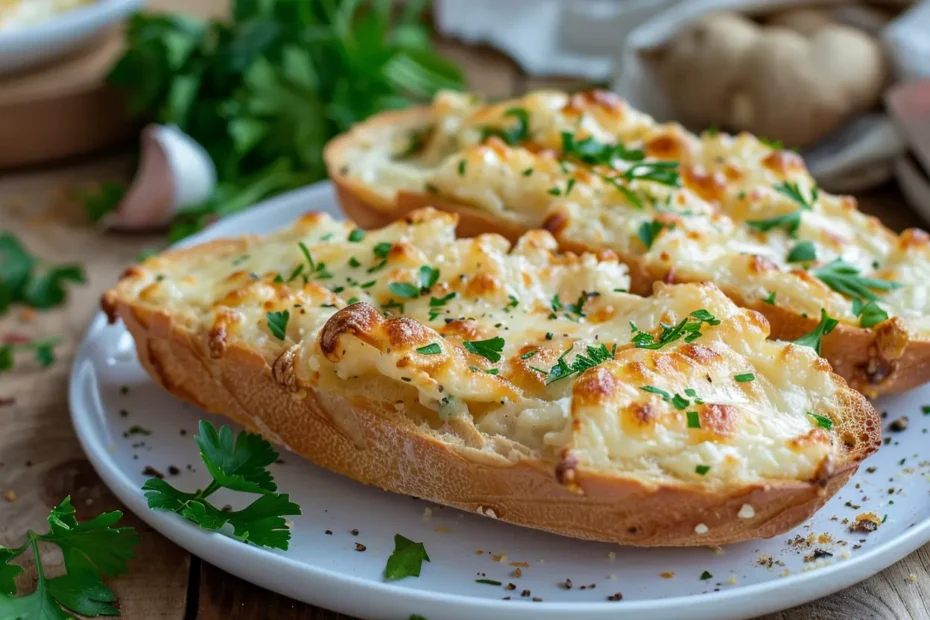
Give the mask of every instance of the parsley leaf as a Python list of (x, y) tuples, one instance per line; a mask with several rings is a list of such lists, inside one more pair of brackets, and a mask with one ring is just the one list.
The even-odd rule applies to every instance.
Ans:
[(805, 198), (797, 182), (786, 182), (773, 186), (776, 191), (790, 198), (801, 206), (802, 210), (812, 210), (819, 196), (819, 189), (816, 185), (811, 188), (811, 193), (809, 198)]
[(810, 411), (807, 411), (807, 414), (814, 418), (818, 426), (824, 428), (828, 430), (832, 430), (833, 426), (833, 422), (830, 418), (825, 416), (819, 415)]
[(767, 297), (762, 300), (763, 302), (773, 306), (775, 305), (776, 294), (775, 292), (771, 292)]
[(664, 228), (671, 230), (675, 228), (675, 224), (666, 224), (656, 220), (651, 221), (644, 221), (640, 226), (638, 230), (637, 235), (647, 249), (651, 249), (655, 240)]
[(562, 131), (562, 152), (564, 156), (575, 158), (582, 162), (592, 165), (602, 165), (611, 166), (615, 159), (633, 162), (638, 162), (645, 159), (645, 152), (638, 149), (627, 149), (621, 143), (611, 144), (600, 143), (592, 135), (578, 141), (572, 132)]
[(889, 317), (886, 311), (879, 306), (876, 301), (870, 301), (864, 305), (859, 298), (853, 298), (853, 311), (860, 319), (859, 325), (864, 328), (870, 328), (888, 319)]
[[(86, 616), (118, 615), (118, 610), (113, 604), (117, 600), (110, 588), (103, 583), (102, 576), (114, 577), (127, 572), (127, 561), (133, 558), (140, 538), (131, 527), (114, 527), (124, 515), (118, 511), (104, 513), (82, 524), (77, 521), (70, 497), (66, 497), (60, 504), (52, 509), (48, 518), (49, 532), (41, 535), (29, 530), (26, 543), (15, 549), (0, 548), (0, 617), (36, 620), (65, 620), (72, 617), (61, 608)], [(16, 592), (15, 579), (24, 569), (9, 562), (31, 549), (37, 563), (38, 582), (34, 594), (14, 599)], [(61, 550), (67, 574), (53, 579), (46, 578), (39, 554), (39, 542), (56, 544)]]
[(681, 185), (678, 170), (679, 162), (675, 161), (656, 161), (652, 162), (642, 162), (634, 164), (622, 174), (623, 178), (629, 181), (636, 180), (646, 180), (674, 187), (680, 187)]
[(702, 476), (706, 475), (709, 471), (710, 471), (711, 467), (707, 465), (697, 465), (695, 468), (695, 473)]
[(823, 337), (833, 331), (840, 321), (833, 318), (828, 315), (825, 309), (821, 308), (821, 318), (817, 326), (810, 332), (793, 341), (796, 344), (813, 348), (817, 355), (821, 355), (821, 343)]
[(440, 270), (427, 265), (420, 266), (419, 275), (421, 288), (428, 289), (437, 283), (440, 274)]
[(356, 243), (362, 241), (365, 237), (366, 234), (364, 230), (357, 228), (351, 231), (348, 236), (348, 241)]
[(752, 373), (745, 373), (743, 374), (738, 374), (734, 376), (734, 380), (739, 383), (751, 382), (755, 380), (755, 375)]
[[(224, 533), (242, 542), (248, 542), (258, 546), (287, 550), (291, 538), (284, 516), (301, 514), (299, 506), (290, 501), (288, 494), (276, 494), (277, 487), (270, 472), (265, 469), (277, 459), (278, 454), (269, 443), (258, 435), (242, 431), (234, 440), (232, 430), (224, 426), (218, 430), (209, 422), (201, 419), (197, 441), (203, 461), (214, 479), (206, 488), (192, 493), (180, 491), (161, 478), (152, 478), (142, 486), (149, 508), (174, 512), (205, 529)], [(221, 488), (261, 495), (258, 499), (244, 509), (236, 511), (220, 510), (208, 502), (207, 498)], [(231, 535), (225, 531), (228, 525), (232, 529)]]
[(9, 343), (0, 345), (0, 373), (13, 370), (14, 366), (14, 354), (19, 351), (33, 351), (36, 362), (41, 368), (45, 368), (55, 362), (54, 347), (58, 345), (60, 341), (58, 338), (48, 338), (50, 339), (36, 340), (21, 343)]
[(656, 350), (660, 349), (664, 346), (684, 337), (685, 342), (690, 343), (703, 335), (700, 329), (704, 323), (715, 327), (722, 322), (705, 309), (700, 309), (693, 312), (673, 327), (660, 322), (662, 331), (657, 340), (651, 333), (642, 331), (634, 323), (630, 323), (632, 333), (632, 341), (637, 348)]
[(796, 210), (789, 213), (765, 219), (757, 220), (747, 220), (746, 223), (749, 227), (762, 232), (767, 232), (776, 228), (784, 228), (792, 237), (796, 234), (801, 222), (801, 210)]
[(39, 309), (47, 309), (61, 304), (66, 298), (65, 283), (85, 283), (84, 268), (75, 264), (49, 265), (31, 254), (27, 250), (11, 232), (2, 232), (0, 236), (0, 315), (5, 314), (13, 303), (21, 303)]
[(289, 319), (289, 310), (285, 310), (282, 312), (270, 312), (266, 313), (266, 318), (269, 329), (276, 338), (283, 341), (286, 337), (286, 330)]
[(512, 127), (508, 129), (493, 127), (484, 127), (481, 131), (481, 141), (483, 142), (493, 136), (498, 138), (507, 144), (513, 146), (529, 139), (529, 113), (525, 108), (511, 108), (504, 112), (504, 117), (511, 117), (516, 119), (516, 124)]
[(425, 355), (434, 355), (442, 353), (442, 349), (439, 343), (433, 343), (416, 349), (417, 353)]
[(463, 346), (470, 352), (481, 356), (487, 359), (493, 363), (500, 361), (501, 357), (501, 353), (505, 344), (505, 340), (500, 336), (481, 341), (464, 341)]
[(412, 284), (405, 282), (393, 282), (388, 285), (389, 290), (394, 294), (403, 299), (414, 299), (418, 297), (420, 292), (420, 288)]
[(861, 276), (857, 267), (844, 262), (840, 257), (811, 273), (832, 289), (846, 296), (873, 301), (877, 301), (878, 297), (872, 290), (888, 291), (901, 288), (901, 284), (897, 282), (869, 278)]
[(600, 343), (596, 346), (587, 345), (586, 353), (579, 353), (570, 364), (566, 362), (565, 358), (572, 348), (562, 354), (555, 365), (548, 372), (546, 378), (546, 385), (571, 376), (582, 373), (607, 361), (613, 360), (616, 352), (616, 345), (609, 351), (604, 343)]
[(786, 258), (786, 262), (790, 263), (801, 262), (811, 262), (816, 261), (816, 248), (812, 241), (801, 241), (796, 244), (789, 252)]
[(687, 427), (690, 428), (697, 429), (701, 428), (700, 415), (698, 411), (686, 411), (687, 423)]
[(394, 538), (395, 542), (394, 550), (388, 559), (385, 570), (385, 578), (389, 581), (398, 580), (410, 576), (419, 577), (423, 560), (430, 561), (423, 543), (410, 540), (397, 533)]

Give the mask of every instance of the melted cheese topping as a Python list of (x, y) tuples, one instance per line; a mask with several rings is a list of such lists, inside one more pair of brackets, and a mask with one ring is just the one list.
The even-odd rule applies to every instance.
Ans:
[[(497, 235), (455, 239), (455, 217), (426, 208), (381, 230), (364, 233), (320, 214), (307, 215), (291, 227), (264, 238), (247, 237), (154, 257), (129, 271), (115, 292), (127, 302), (170, 312), (174, 322), (204, 339), (211, 356), (222, 356), (230, 346), (243, 346), (264, 356), (275, 377), (285, 373), (297, 383), (278, 382), (295, 390), (302, 386), (388, 401), (384, 405), (450, 442), (518, 458), (523, 454), (561, 464), (562, 472), (579, 467), (658, 483), (702, 486), (813, 478), (843, 458), (841, 442), (808, 411), (842, 424), (848, 413), (840, 403), (838, 380), (810, 348), (766, 340), (769, 325), (759, 314), (738, 308), (711, 284), (658, 285), (655, 296), (644, 298), (624, 293), (630, 279), (614, 254), (556, 254), (554, 237), (542, 230), (526, 234), (514, 247)], [(634, 328), (658, 337), (664, 327), (684, 322), (699, 328), (654, 350), (634, 346)], [(593, 354), (599, 364), (556, 380), (551, 371), (561, 360), (568, 367)], [(282, 339), (268, 323), (285, 310), (289, 317)]]
[[(416, 119), (417, 127), (380, 127), (351, 153), (349, 175), (358, 177), (387, 204), (402, 190), (432, 193), (438, 197), (481, 209), (529, 228), (548, 227), (558, 239), (590, 248), (611, 248), (626, 260), (638, 260), (659, 277), (674, 271), (676, 281), (712, 281), (740, 303), (754, 305), (768, 299), (797, 313), (817, 317), (822, 308), (845, 324), (860, 324), (851, 299), (811, 275), (811, 270), (839, 258), (858, 269), (861, 276), (899, 283), (900, 288), (879, 294), (878, 306), (891, 317), (901, 317), (911, 333), (930, 335), (930, 238), (916, 229), (897, 236), (874, 218), (857, 212), (854, 199), (821, 193), (812, 201), (815, 184), (797, 153), (774, 149), (749, 134), (691, 134), (675, 123), (659, 124), (609, 93), (593, 92), (570, 95), (557, 92), (535, 92), (518, 99), (487, 105), (471, 95), (444, 93), (436, 98), (430, 113)], [(609, 181), (635, 165), (617, 158), (608, 167), (563, 158), (563, 135), (567, 131), (578, 141), (591, 137), (604, 144), (619, 144), (646, 152), (648, 161), (677, 160), (681, 189), (648, 180)], [(800, 225), (793, 234), (783, 225), (761, 232), (746, 223), (800, 212)], [(520, 127), (513, 110), (526, 112), (528, 131), (513, 145), (488, 134), (487, 128), (510, 131)], [(813, 243), (817, 260), (811, 263), (787, 262), (790, 251), (801, 241)], [(409, 150), (410, 136), (424, 127), (430, 128), (422, 147), (411, 156), (397, 155)], [(640, 228), (655, 221), (663, 225), (648, 248), (641, 237)], [(777, 187), (795, 183), (804, 201), (814, 203), (810, 211)]]

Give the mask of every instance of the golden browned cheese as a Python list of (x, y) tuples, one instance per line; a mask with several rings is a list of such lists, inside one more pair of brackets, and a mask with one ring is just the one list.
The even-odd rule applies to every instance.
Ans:
[[(118, 287), (105, 296), (105, 305), (168, 315), (172, 325), (202, 343), (206, 357), (221, 359), (233, 349), (248, 349), (264, 358), (268, 372), (280, 388), (298, 399), (305, 391), (360, 396), (414, 422), (424, 434), (516, 460), (532, 459), (548, 464), (565, 485), (579, 468), (654, 487), (714, 489), (822, 479), (838, 464), (849, 464), (849, 449), (876, 432), (875, 412), (849, 396), (850, 390), (809, 347), (767, 340), (768, 322), (756, 312), (738, 308), (712, 284), (658, 285), (652, 298), (629, 295), (627, 268), (611, 255), (559, 253), (550, 232), (528, 232), (513, 246), (497, 234), (462, 240), (455, 237), (455, 216), (423, 209), (382, 230), (364, 232), (314, 213), (267, 237), (247, 237), (151, 258), (125, 274)], [(872, 444), (857, 449), (860, 455), (875, 449)]]
[[(522, 229), (546, 227), (567, 247), (608, 248), (656, 276), (678, 281), (710, 281), (747, 306), (770, 302), (799, 316), (818, 317), (822, 308), (845, 325), (872, 327), (884, 317), (901, 319), (898, 325), (916, 340), (930, 339), (930, 239), (921, 231), (905, 231), (900, 237), (856, 209), (855, 199), (820, 192), (797, 153), (777, 149), (751, 135), (706, 132), (698, 137), (674, 123), (658, 123), (607, 92), (575, 94), (543, 91), (489, 105), (468, 94), (441, 93), (430, 108), (400, 124), (372, 123), (366, 132), (357, 132), (340, 157), (351, 165), (339, 171), (350, 185), (360, 183), (371, 195), (368, 204), (390, 208), (399, 192), (434, 196), (438, 202), (467, 206)], [(842, 285), (831, 284), (813, 272), (839, 258), (864, 277), (880, 283), (870, 288), (878, 299), (866, 314)], [(606, 163), (566, 150), (566, 136), (576, 143), (588, 139), (605, 146), (623, 145), (624, 151)], [(646, 163), (677, 161), (678, 187), (639, 177)], [(788, 260), (799, 243), (810, 244), (815, 260)], [(424, 135), (422, 145), (410, 152), (411, 136)]]

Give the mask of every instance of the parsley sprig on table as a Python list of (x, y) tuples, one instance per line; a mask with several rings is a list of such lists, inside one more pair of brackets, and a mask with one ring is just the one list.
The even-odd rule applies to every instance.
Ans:
[[(28, 530), (26, 541), (19, 547), (10, 549), (0, 546), (0, 618), (20, 618), (30, 620), (66, 620), (73, 616), (64, 610), (85, 616), (119, 615), (114, 594), (101, 577), (114, 577), (127, 572), (127, 561), (133, 558), (139, 538), (132, 527), (115, 527), (123, 516), (120, 511), (107, 512), (83, 523), (77, 521), (70, 497), (66, 497), (60, 504), (52, 509), (48, 518), (49, 532), (43, 535)], [(27, 596), (15, 597), (17, 592), (15, 579), (24, 569), (10, 562), (30, 550), (35, 558), (38, 578), (35, 591)], [(57, 545), (61, 550), (67, 574), (59, 577), (47, 578), (43, 569), (39, 552), (39, 542)]]
[(179, 14), (141, 13), (131, 18), (126, 29), (126, 51), (111, 71), (108, 81), (125, 92), (131, 112), (164, 124), (174, 124), (204, 146), (217, 167), (218, 187), (203, 204), (188, 205), (177, 215), (170, 236), (175, 240), (195, 232), (213, 219), (233, 213), (271, 195), (317, 181), (327, 176), (321, 150), (330, 138), (375, 113), (429, 100), (440, 88), (462, 88), (461, 72), (455, 65), (434, 52), (426, 26), (420, 20), (423, 2), (409, 2), (395, 14), (392, 3), (369, 0), (314, 2), (306, 0), (231, 0), (230, 18), (206, 21)]
[(0, 237), (0, 315), (5, 314), (12, 304), (19, 303), (38, 309), (47, 309), (58, 305), (66, 301), (66, 283), (85, 283), (84, 269), (78, 264), (50, 264), (31, 254), (11, 232), (1, 232)]
[[(237, 540), (258, 546), (288, 550), (290, 532), (284, 517), (301, 514), (299, 506), (290, 501), (288, 494), (277, 494), (277, 487), (267, 467), (276, 461), (278, 454), (269, 443), (258, 435), (242, 431), (234, 439), (232, 430), (226, 425), (217, 430), (209, 421), (201, 420), (199, 424), (199, 435), (196, 439), (202, 459), (213, 479), (206, 488), (192, 493), (180, 491), (161, 478), (152, 478), (142, 486), (149, 508), (174, 512), (197, 524), (203, 529), (224, 533)], [(259, 498), (242, 510), (234, 511), (220, 510), (206, 500), (221, 488), (245, 493), (258, 494)]]
[(32, 351), (36, 362), (40, 367), (45, 368), (55, 362), (54, 348), (59, 342), (59, 338), (48, 338), (46, 339), (14, 343), (8, 343), (0, 345), (0, 373), (11, 371), (14, 367), (15, 359), (15, 353), (25, 351)]
[(422, 561), (431, 561), (423, 543), (410, 540), (399, 534), (395, 534), (395, 549), (387, 560), (385, 571), (385, 578), (389, 581), (398, 580), (410, 576), (419, 577), (421, 571)]

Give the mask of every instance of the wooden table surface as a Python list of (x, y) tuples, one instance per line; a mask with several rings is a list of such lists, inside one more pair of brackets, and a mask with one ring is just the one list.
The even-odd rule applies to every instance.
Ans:
[[(0, 338), (13, 333), (31, 336), (61, 336), (57, 363), (42, 371), (23, 361), (12, 374), (0, 375), (0, 400), (13, 398), (16, 402), (0, 407), (0, 499), (0, 530), (0, 545), (20, 544), (28, 528), (43, 529), (49, 508), (70, 493), (82, 519), (119, 507), (119, 503), (102, 483), (79, 447), (68, 417), (67, 382), (71, 360), (84, 331), (98, 307), (98, 296), (143, 249), (165, 244), (160, 236), (104, 234), (84, 222), (80, 206), (68, 198), (68, 189), (103, 179), (124, 180), (131, 174), (130, 153), (113, 153), (87, 160), (34, 169), (0, 173), (0, 229), (12, 229), (35, 254), (56, 262), (75, 261), (83, 264), (90, 279), (86, 285), (72, 289), (68, 304), (27, 321), (15, 311), (0, 319)], [(139, 530), (142, 540), (129, 574), (111, 581), (126, 619), (194, 620), (265, 619), (286, 620), (339, 619), (343, 616), (288, 599), (242, 581), (193, 556), (157, 534), (131, 513), (125, 519)], [(930, 619), (930, 549), (929, 545), (877, 575), (842, 592), (798, 608), (771, 615), (765, 619)], [(465, 66), (472, 89), (493, 96), (502, 96), (545, 85), (568, 86), (570, 81), (527, 79), (507, 58), (489, 50), (442, 42), (446, 52)], [(864, 210), (881, 215), (888, 225), (898, 229), (920, 223), (904, 204), (894, 185), (861, 196)], [(35, 573), (31, 566), (22, 577), (22, 588), (31, 591)], [(61, 561), (49, 554), (48, 564)]]

